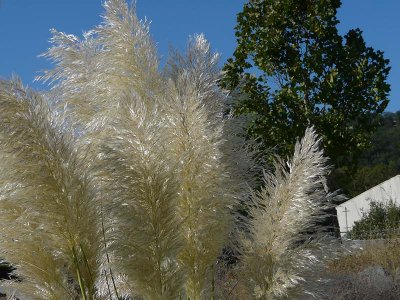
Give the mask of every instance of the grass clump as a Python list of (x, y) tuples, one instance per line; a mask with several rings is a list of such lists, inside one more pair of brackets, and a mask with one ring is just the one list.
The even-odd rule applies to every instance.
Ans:
[[(52, 90), (44, 95), (27, 89), (16, 79), (0, 81), (0, 149), (2, 157), (0, 183), (0, 256), (14, 267), (13, 280), (0, 284), (21, 299), (212, 299), (224, 294), (220, 279), (223, 250), (228, 246), (238, 249), (240, 263), (230, 270), (234, 278), (246, 279), (235, 284), (227, 295), (248, 295), (252, 298), (273, 299), (303, 295), (318, 297), (324, 261), (336, 255), (336, 244), (320, 230), (319, 222), (324, 218), (334, 196), (326, 191), (325, 178), (329, 171), (317, 134), (310, 127), (296, 145), (293, 157), (287, 160), (277, 159), (274, 172), (265, 174), (263, 187), (256, 193), (254, 174), (259, 168), (249, 152), (255, 146), (243, 138), (242, 125), (246, 120), (233, 118), (230, 112), (233, 95), (229, 95), (218, 87), (221, 73), (218, 67), (218, 55), (213, 52), (203, 35), (193, 36), (185, 53), (172, 52), (166, 68), (161, 71), (147, 24), (136, 17), (134, 9), (121, 0), (108, 0), (104, 4), (103, 24), (84, 34), (83, 39), (53, 30), (52, 47), (44, 54), (56, 65), (40, 78), (50, 82)], [(248, 219), (236, 215), (239, 207), (248, 213)]]

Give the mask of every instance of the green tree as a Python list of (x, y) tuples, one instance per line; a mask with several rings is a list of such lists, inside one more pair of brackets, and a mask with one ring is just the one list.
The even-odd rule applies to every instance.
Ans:
[(326, 152), (336, 164), (355, 162), (360, 151), (368, 145), (370, 134), (377, 128), (377, 116), (383, 112), (388, 103), (388, 94), (390, 87), (386, 80), (390, 67), (382, 52), (366, 46), (360, 29), (352, 29), (343, 37), (339, 34), (336, 26), (339, 22), (336, 16), (337, 11), (341, 4), (341, 0), (250, 0), (238, 15), (236, 28), (237, 48), (224, 67), (224, 78), (220, 85), (232, 91), (238, 89), (246, 95), (234, 105), (234, 111), (237, 115), (244, 114), (252, 116), (252, 122), (248, 129), (249, 136), (261, 137), (265, 148), (276, 147), (279, 154), (287, 155), (293, 148), (295, 138), (300, 135), (308, 125), (313, 124), (319, 134), (323, 136)]

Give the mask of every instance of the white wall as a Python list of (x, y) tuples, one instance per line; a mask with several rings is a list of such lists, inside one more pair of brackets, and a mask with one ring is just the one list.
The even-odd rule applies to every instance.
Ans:
[[(386, 202), (392, 200), (400, 205), (400, 175), (398, 175), (374, 187), (359, 195), (336, 207), (337, 211), (338, 220), (340, 228), (342, 235), (344, 234), (353, 227), (355, 221), (361, 220), (362, 215), (362, 211), (367, 212), (369, 211), (369, 202), (372, 200), (380, 202)], [(346, 218), (347, 220), (347, 229), (346, 226)], [(347, 212), (346, 214), (345, 209)]]

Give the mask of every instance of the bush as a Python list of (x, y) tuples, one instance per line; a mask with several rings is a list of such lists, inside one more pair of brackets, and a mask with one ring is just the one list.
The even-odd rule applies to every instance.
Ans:
[(366, 239), (389, 238), (389, 237), (398, 236), (398, 229), (400, 225), (400, 208), (394, 201), (390, 200), (391, 201), (385, 202), (370, 201), (370, 210), (367, 212), (362, 212), (362, 218), (358, 221), (356, 221), (353, 227), (349, 232), (348, 235), (351, 239)]

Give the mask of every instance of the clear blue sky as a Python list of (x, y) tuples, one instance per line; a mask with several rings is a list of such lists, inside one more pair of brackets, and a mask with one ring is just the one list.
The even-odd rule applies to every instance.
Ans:
[[(20, 76), (26, 84), (43, 89), (38, 84), (32, 82), (38, 71), (49, 67), (48, 62), (36, 56), (49, 48), (48, 41), (50, 37), (49, 29), (54, 27), (58, 30), (79, 35), (84, 31), (90, 29), (101, 21), (99, 16), (102, 12), (101, 0), (0, 0), (0, 75), (6, 77), (14, 73)], [(153, 37), (157, 43), (161, 58), (166, 56), (170, 45), (182, 49), (186, 44), (188, 36), (197, 33), (204, 33), (211, 43), (214, 49), (222, 54), (222, 61), (226, 60), (233, 52), (235, 45), (234, 28), (237, 14), (241, 9), (246, 0), (204, 0), (200, 1), (180, 0), (137, 0), (138, 15), (142, 18), (146, 17), (152, 21), (151, 30)], [(338, 17), (341, 22), (339, 29), (342, 34), (351, 28), (358, 27), (362, 29), (368, 45), (385, 52), (385, 56), (390, 59), (392, 68), (389, 79), (392, 89), (388, 111), (395, 111), (400, 110), (400, 87), (398, 83), (400, 76), (400, 0), (342, 0), (342, 6), (339, 12)]]

